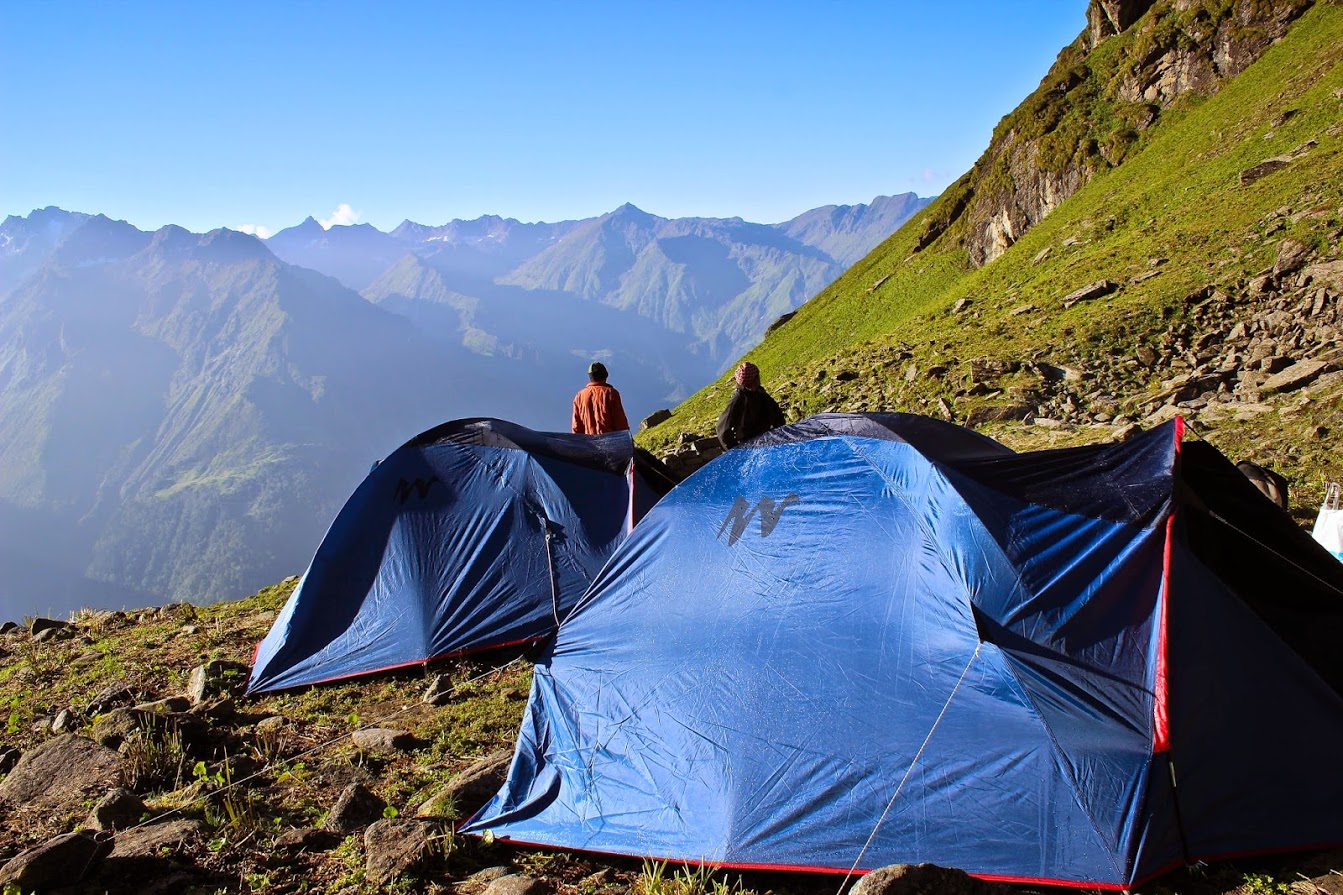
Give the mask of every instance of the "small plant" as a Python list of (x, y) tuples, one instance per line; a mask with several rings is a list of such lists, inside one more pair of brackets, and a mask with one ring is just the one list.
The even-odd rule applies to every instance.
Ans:
[(152, 723), (149, 728), (135, 730), (126, 738), (123, 748), (125, 774), (131, 789), (141, 791), (156, 787), (174, 788), (179, 785), (186, 758), (180, 733), (175, 726)]
[(719, 868), (712, 865), (693, 867), (686, 865), (675, 871), (671, 877), (667, 876), (668, 862), (644, 861), (641, 872), (630, 889), (636, 895), (745, 895), (746, 891), (740, 878), (733, 882), (718, 878)]
[(205, 812), (207, 822), (217, 829), (225, 826), (243, 835), (263, 828), (265, 823), (257, 809), (256, 798), (251, 791), (234, 785), (231, 768), (226, 756), (219, 770), (211, 773), (204, 761), (198, 761), (192, 770), (195, 779), (208, 787), (217, 787), (220, 791), (219, 798), (207, 802)]
[(1264, 874), (1247, 873), (1245, 876), (1243, 890), (1248, 895), (1291, 895), (1293, 889), (1290, 883), (1278, 881), (1272, 875)]

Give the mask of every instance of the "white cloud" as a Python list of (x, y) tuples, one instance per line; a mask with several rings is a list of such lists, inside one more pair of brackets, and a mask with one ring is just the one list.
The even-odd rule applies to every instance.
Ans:
[(254, 235), (261, 239), (268, 239), (275, 232), (263, 225), (247, 224), (239, 224), (235, 229), (243, 233)]
[(940, 174), (931, 168), (925, 168), (921, 173), (921, 178), (925, 184), (930, 184), (935, 182), (940, 178)]
[(337, 225), (350, 225), (360, 222), (363, 212), (355, 210), (347, 203), (340, 203), (330, 217), (318, 221), (325, 230)]

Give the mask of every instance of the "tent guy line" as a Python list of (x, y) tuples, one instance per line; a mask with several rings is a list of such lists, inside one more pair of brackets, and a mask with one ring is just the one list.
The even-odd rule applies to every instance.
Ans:
[(845, 875), (836, 891), (836, 895), (842, 895), (845, 887), (856, 871), (903, 788), (914, 768), (918, 763), (956, 695), (971, 667), (980, 654), (983, 642), (979, 641), (971, 656), (919, 749), (911, 761), (898, 785), (877, 821), (850, 869)]

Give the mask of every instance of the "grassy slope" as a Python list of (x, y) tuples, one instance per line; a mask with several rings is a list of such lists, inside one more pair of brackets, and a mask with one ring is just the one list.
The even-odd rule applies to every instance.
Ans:
[[(1343, 102), (1332, 92), (1343, 86), (1343, 7), (1320, 5), (1305, 15), (1261, 60), (1211, 98), (1185, 97), (1131, 148), (1123, 165), (1100, 174), (995, 261), (978, 270), (969, 265), (952, 229), (922, 253), (912, 251), (928, 220), (942, 212), (955, 187), (799, 311), (798, 315), (749, 354), (795, 417), (826, 410), (928, 410), (946, 389), (920, 381), (904, 384), (902, 349), (921, 369), (936, 363), (958, 366), (975, 357), (1025, 358), (1039, 353), (1055, 362), (1084, 364), (1131, 351), (1136, 344), (1153, 339), (1182, 314), (1184, 296), (1210, 283), (1233, 284), (1271, 266), (1279, 239), (1293, 235), (1323, 245), (1343, 212), (1343, 139), (1325, 132), (1343, 117)], [(726, 376), (697, 393), (677, 409), (675, 420), (639, 437), (642, 444), (655, 450), (669, 447), (679, 431), (708, 432), (729, 391)], [(1062, 310), (1059, 299), (1079, 286), (1104, 278), (1124, 283), (1155, 258), (1169, 258), (1158, 277), (1126, 286), (1111, 297)], [(1319, 144), (1293, 166), (1240, 188), (1238, 172), (1313, 139)], [(1335, 210), (1330, 217), (1299, 222), (1267, 238), (1261, 220), (1280, 205), (1300, 210), (1303, 203)], [(826, 374), (845, 368), (862, 374), (856, 385), (829, 389)], [(953, 316), (949, 309), (959, 298), (972, 298), (974, 313)], [(1025, 435), (1005, 427), (996, 433), (1008, 441)], [(1275, 118), (1291, 109), (1297, 114), (1275, 128)], [(1012, 316), (1011, 310), (1032, 304), (1039, 310)], [(1122, 38), (1112, 38), (1110, 53), (1123, 52)], [(1108, 61), (1099, 50), (1091, 62), (1104, 68)], [(1047, 247), (1051, 254), (1037, 265), (1032, 260)], [(1150, 387), (1170, 371), (1153, 371)], [(956, 404), (958, 419), (974, 404)]]

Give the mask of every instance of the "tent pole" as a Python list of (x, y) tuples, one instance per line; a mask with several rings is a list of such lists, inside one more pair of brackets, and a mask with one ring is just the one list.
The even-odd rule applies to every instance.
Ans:
[(552, 599), (552, 608), (556, 626), (560, 624), (558, 601), (558, 585), (552, 548), (553, 536), (553, 528), (549, 519), (540, 516), (545, 533), (546, 551)]

